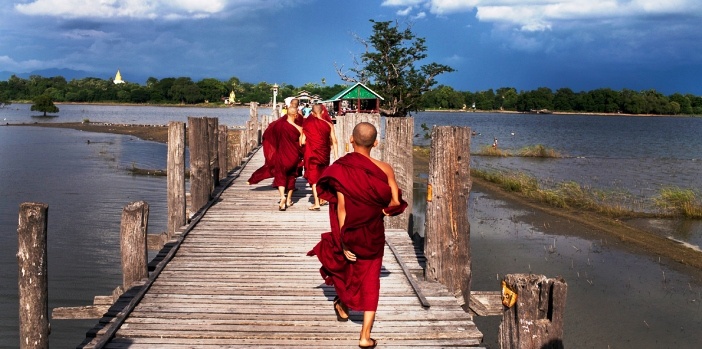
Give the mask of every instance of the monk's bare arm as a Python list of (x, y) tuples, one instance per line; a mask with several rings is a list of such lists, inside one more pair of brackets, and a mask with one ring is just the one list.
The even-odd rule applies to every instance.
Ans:
[(386, 174), (388, 178), (388, 184), (390, 187), (392, 196), (391, 203), (388, 205), (391, 207), (400, 205), (399, 194), (399, 188), (396, 181), (393, 169), (388, 163), (387, 166)]
[[(337, 214), (339, 225), (340, 231), (343, 227), (345, 222), (346, 213), (345, 206), (345, 199), (343, 193), (337, 191)], [(347, 250), (345, 246), (344, 247), (342, 241), (342, 246), (343, 252), (346, 258), (350, 261), (356, 261), (356, 256), (351, 251)]]

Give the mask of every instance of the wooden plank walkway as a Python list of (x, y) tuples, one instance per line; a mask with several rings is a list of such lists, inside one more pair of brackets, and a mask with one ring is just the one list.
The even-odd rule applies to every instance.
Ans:
[[(124, 309), (114, 309), (108, 313), (80, 347), (129, 348), (204, 348), (269, 347), (342, 348), (357, 347), (363, 313), (351, 311), (350, 322), (337, 322), (332, 306), (334, 290), (321, 281), (318, 259), (305, 255), (318, 241), (321, 233), (329, 230), (327, 211), (308, 211), (310, 190), (300, 178), (293, 206), (283, 213), (277, 210), (277, 190), (270, 187), (270, 180), (255, 186), (247, 186), (245, 180), (263, 163), (262, 151), (254, 153), (249, 163), (200, 220), (176, 242), (170, 257), (166, 257), (139, 292), (133, 290), (120, 301)], [(463, 311), (455, 297), (440, 284), (414, 280), (431, 307), (423, 308), (403, 269), (403, 264), (410, 273), (420, 273), (422, 255), (404, 231), (392, 230), (387, 232), (388, 240), (400, 256), (400, 264), (390, 248), (386, 246), (381, 279), (381, 297), (373, 332), (381, 347), (408, 348), (471, 347), (480, 346), (482, 335), (473, 323), (471, 315)]]

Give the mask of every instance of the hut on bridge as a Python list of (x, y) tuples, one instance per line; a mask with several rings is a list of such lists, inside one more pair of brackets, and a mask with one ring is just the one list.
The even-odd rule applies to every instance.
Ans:
[(348, 112), (363, 113), (379, 113), (380, 103), (384, 98), (363, 84), (359, 82), (345, 89), (334, 96), (330, 100), (323, 101), (327, 106), (328, 109), (335, 112), (335, 115), (343, 115)]

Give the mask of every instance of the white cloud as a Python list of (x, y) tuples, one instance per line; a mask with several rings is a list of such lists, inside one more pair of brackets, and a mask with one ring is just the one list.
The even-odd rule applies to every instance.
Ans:
[(19, 12), (27, 15), (42, 16), (50, 16), (64, 18), (124, 18), (147, 19), (167, 19), (206, 18), (217, 14), (226, 13), (228, 8), (247, 9), (260, 8), (262, 4), (256, 4), (254, 0), (124, 0), (30, 0), (29, 2), (15, 4), (14, 8)]
[(384, 0), (381, 4), (381, 6), (396, 7), (410, 7), (418, 5), (425, 2), (427, 0)]
[(426, 12), (422, 12), (424, 11), (420, 12), (416, 15), (411, 18), (415, 19), (413, 20), (422, 19), (426, 17)]
[(407, 8), (400, 10), (399, 10), (395, 13), (399, 16), (406, 16), (410, 14), (412, 10), (412, 7), (407, 7)]
[(652, 16), (665, 15), (697, 16), (702, 17), (702, 2), (696, 0), (559, 0), (386, 0), (381, 5), (401, 7), (411, 6), (415, 8), (421, 7), (428, 8), (430, 13), (437, 15), (445, 15), (475, 11), (477, 19), (482, 22), (495, 23), (528, 32), (546, 31), (557, 28), (562, 23), (572, 21), (589, 21), (603, 19), (633, 19)]

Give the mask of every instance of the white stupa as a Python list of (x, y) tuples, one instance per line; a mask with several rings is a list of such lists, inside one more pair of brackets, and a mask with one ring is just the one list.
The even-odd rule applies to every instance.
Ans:
[(114, 81), (113, 79), (114, 84), (121, 84), (125, 83), (124, 79), (123, 81), (121, 75), (119, 68), (116, 74)]

